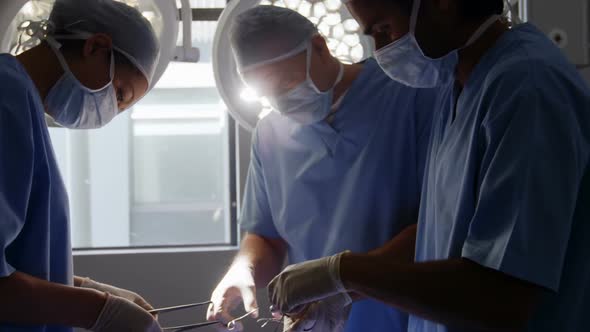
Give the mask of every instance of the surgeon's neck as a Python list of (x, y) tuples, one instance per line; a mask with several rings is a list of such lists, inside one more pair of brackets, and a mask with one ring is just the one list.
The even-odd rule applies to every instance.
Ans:
[(44, 101), (49, 91), (63, 74), (63, 70), (57, 58), (49, 46), (45, 43), (41, 43), (40, 45), (22, 53), (15, 58), (22, 64), (34, 83), (37, 89), (42, 101)]
[[(476, 41), (471, 45), (459, 51), (459, 61), (456, 72), (458, 82), (464, 87), (468, 81), (471, 74), (477, 65), (488, 51), (491, 50), (504, 33), (510, 29), (507, 23), (502, 21), (497, 21)], [(477, 25), (473, 30), (477, 29)]]

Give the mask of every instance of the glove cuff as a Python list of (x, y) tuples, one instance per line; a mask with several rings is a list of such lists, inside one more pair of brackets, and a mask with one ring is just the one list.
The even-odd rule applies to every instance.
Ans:
[(344, 286), (341, 279), (340, 269), (340, 265), (341, 259), (343, 255), (348, 253), (351, 251), (345, 251), (338, 254), (331, 256), (328, 260), (328, 270), (334, 286), (336, 291), (340, 293), (348, 293), (347, 289)]
[(108, 320), (108, 316), (110, 316), (110, 307), (113, 305), (111, 304), (113, 300), (112, 295), (106, 293), (107, 298), (102, 308), (93, 325), (88, 329), (91, 331), (99, 332), (103, 330), (104, 328), (104, 322)]

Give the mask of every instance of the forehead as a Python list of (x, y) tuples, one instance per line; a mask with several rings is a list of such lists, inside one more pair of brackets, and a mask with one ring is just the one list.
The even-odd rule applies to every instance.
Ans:
[[(398, 22), (402, 23), (408, 21), (409, 13), (402, 3), (398, 4), (390, 0), (352, 0), (346, 4), (352, 15), (357, 21), (366, 33), (373, 25), (384, 22), (382, 21)], [(399, 0), (403, 2), (405, 0)]]
[(362, 27), (364, 29), (368, 27), (369, 25), (374, 24), (385, 16), (384, 12), (382, 7), (386, 7), (380, 1), (370, 0), (352, 0), (347, 3), (347, 7), (349, 11), (352, 15)]

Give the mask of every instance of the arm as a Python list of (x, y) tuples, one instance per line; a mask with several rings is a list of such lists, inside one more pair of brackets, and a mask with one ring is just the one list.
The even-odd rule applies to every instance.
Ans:
[(444, 324), (473, 329), (515, 331), (524, 328), (533, 310), (539, 295), (543, 292), (542, 288), (509, 276), (500, 272), (485, 268), (466, 259), (459, 259), (422, 263), (413, 263), (393, 262), (385, 255), (358, 255), (350, 254), (342, 256), (341, 267), (341, 275), (345, 287), (363, 295), (380, 300), (409, 313)]
[(391, 240), (381, 247), (371, 251), (368, 254), (369, 256), (384, 257), (400, 262), (410, 263), (414, 261), (415, 250), (417, 229), (417, 224), (412, 224), (399, 233)]
[[(279, 239), (270, 239), (251, 233), (247, 233), (242, 241), (240, 250), (227, 272), (211, 294), (211, 303), (207, 312), (207, 320), (211, 321), (216, 320), (226, 323), (233, 319), (232, 312), (240, 302), (243, 302), (245, 312), (256, 311), (255, 317), (258, 313), (258, 306), (256, 298), (256, 288), (266, 286), (267, 282), (279, 272), (284, 260), (286, 249), (285, 243)], [(218, 330), (228, 330), (220, 324)]]
[(271, 279), (279, 273), (284, 262), (287, 250), (285, 242), (281, 239), (273, 239), (267, 238), (251, 233), (247, 233), (244, 237), (241, 244), (240, 250), (236, 256), (234, 263), (245, 262), (252, 267), (254, 274), (254, 278), (257, 288), (261, 288), (265, 287)]
[[(410, 263), (414, 261), (414, 257), (417, 231), (417, 224), (412, 224), (405, 229), (384, 245), (367, 253), (367, 255), (377, 257), (387, 257), (391, 260), (399, 262)], [(367, 296), (358, 292), (350, 291), (349, 295), (353, 301), (358, 301), (366, 299)]]
[(262, 158), (259, 152), (258, 127), (253, 136), (251, 159), (246, 182), (240, 219), (241, 230), (247, 232), (241, 244), (240, 250), (229, 269), (212, 293), (211, 298), (212, 303), (209, 307), (207, 320), (220, 320), (226, 323), (233, 318), (231, 313), (241, 301), (246, 312), (257, 311), (256, 287), (264, 287), (269, 280), (281, 270), (287, 247), (275, 227), (267, 195), (266, 184)]
[(273, 139), (264, 136), (264, 130), (258, 128), (253, 132), (251, 158), (244, 193), (240, 222), (242, 230), (246, 232), (241, 244), (239, 253), (233, 263), (245, 262), (253, 269), (255, 282), (257, 287), (264, 287), (274, 276), (280, 272), (287, 250), (287, 246), (275, 227), (267, 192), (265, 168), (263, 166), (265, 158), (264, 149), (264, 143)]
[[(3, 71), (0, 80), (3, 87), (0, 96), (0, 158), (2, 162), (0, 169), (0, 322), (31, 325), (53, 324), (89, 328), (94, 324), (106, 301), (106, 295), (95, 291), (79, 289), (46, 281), (17, 271), (5, 253), (24, 228), (27, 217), (27, 210), (31, 208), (29, 203), (32, 185), (35, 174), (35, 149), (31, 124), (34, 120), (31, 115), (38, 111), (31, 109), (33, 91), (19, 78), (8, 75)], [(40, 246), (39, 251), (45, 250)]]
[(86, 328), (90, 328), (95, 322), (106, 301), (106, 294), (98, 291), (71, 287), (53, 283), (36, 278), (20, 272), (15, 272), (8, 277), (0, 278), (0, 293), (2, 297), (0, 304), (0, 322), (7, 322), (15, 324), (26, 324), (39, 325), (43, 324), (71, 326)]

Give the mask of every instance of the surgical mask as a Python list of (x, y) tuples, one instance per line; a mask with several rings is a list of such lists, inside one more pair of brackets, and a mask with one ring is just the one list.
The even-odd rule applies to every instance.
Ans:
[(343, 65), (339, 62), (339, 72), (335, 81), (330, 89), (323, 92), (319, 90), (312, 80), (310, 74), (312, 49), (311, 42), (307, 48), (306, 71), (306, 77), (305, 81), (286, 93), (277, 97), (269, 97), (268, 99), (272, 107), (283, 115), (303, 125), (310, 125), (324, 120), (330, 113), (333, 101), (333, 92), (335, 87), (342, 79), (344, 71)]
[(63, 75), (50, 90), (45, 100), (45, 104), (48, 112), (56, 122), (64, 127), (72, 129), (93, 129), (102, 127), (111, 121), (119, 112), (116, 94), (112, 81), (114, 76), (114, 56), (111, 51), (110, 70), (109, 74), (110, 80), (104, 87), (97, 89), (91, 89), (82, 85), (71, 71), (63, 55), (59, 50), (60, 44), (54, 39), (49, 36), (46, 40), (56, 55), (64, 71)]
[[(410, 23), (410, 30), (406, 35), (375, 52), (375, 59), (386, 74), (392, 79), (410, 87), (419, 88), (431, 88), (445, 84), (452, 80), (455, 74), (455, 70), (459, 59), (458, 53), (459, 49), (452, 51), (443, 57), (434, 59), (425, 55), (421, 49), (415, 37), (415, 31), (420, 5), (420, 0), (414, 0)], [(495, 15), (487, 20), (471, 37), (468, 41), (462, 48), (467, 47), (480, 38), (489, 27), (498, 20), (499, 16)]]

